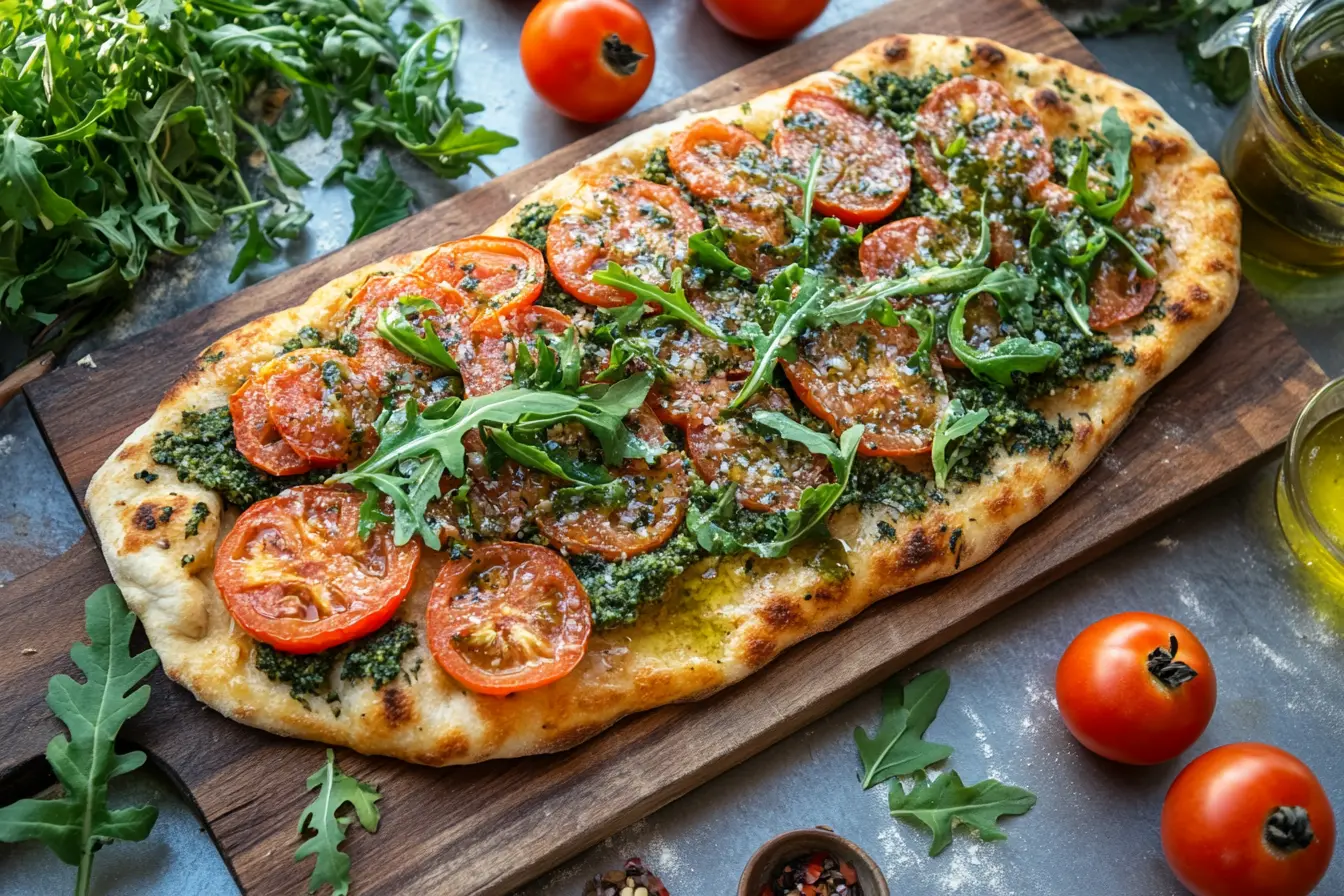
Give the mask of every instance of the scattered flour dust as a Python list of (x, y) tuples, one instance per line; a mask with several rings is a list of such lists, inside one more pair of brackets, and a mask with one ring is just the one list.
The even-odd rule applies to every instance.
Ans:
[(0, 457), (9, 456), (12, 452), (16, 442), (16, 438), (14, 434), (6, 434), (0, 438)]
[(1213, 623), (1213, 617), (1203, 606), (1199, 599), (1194, 587), (1188, 580), (1178, 579), (1175, 585), (1176, 596), (1179, 601), (1190, 613), (1195, 620), (1204, 623)]
[(1156, 542), (1156, 546), (1170, 551), (1175, 549), (1180, 544), (1179, 540), (1169, 536), (1165, 536)]
[(1251, 648), (1258, 654), (1272, 663), (1279, 671), (1287, 673), (1297, 673), (1298, 671), (1295, 665), (1274, 650), (1256, 635), (1250, 634), (1248, 638)]

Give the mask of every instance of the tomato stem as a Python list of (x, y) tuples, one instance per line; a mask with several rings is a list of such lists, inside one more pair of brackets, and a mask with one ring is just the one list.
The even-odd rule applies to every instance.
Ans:
[(1178, 649), (1177, 637), (1173, 633), (1170, 637), (1170, 647), (1157, 647), (1147, 656), (1147, 669), (1165, 685), (1174, 689), (1198, 676), (1198, 672), (1188, 665), (1175, 659)]
[(612, 32), (603, 39), (601, 53), (603, 61), (611, 70), (620, 75), (628, 77), (636, 73), (639, 63), (647, 57), (622, 40), (618, 34)]
[(1269, 816), (1265, 825), (1265, 837), (1269, 844), (1280, 850), (1289, 853), (1308, 847), (1314, 840), (1314, 835), (1307, 810), (1299, 806), (1279, 806)]

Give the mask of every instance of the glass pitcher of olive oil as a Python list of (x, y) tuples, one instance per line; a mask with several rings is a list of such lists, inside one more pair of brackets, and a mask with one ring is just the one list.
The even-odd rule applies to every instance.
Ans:
[(1251, 85), (1225, 141), (1222, 156), (1223, 169), (1243, 206), (1243, 252), (1272, 267), (1305, 274), (1324, 273), (1344, 269), (1344, 0), (1273, 0), (1232, 20), (1200, 48), (1206, 56), (1234, 47), (1243, 47), (1249, 55)]

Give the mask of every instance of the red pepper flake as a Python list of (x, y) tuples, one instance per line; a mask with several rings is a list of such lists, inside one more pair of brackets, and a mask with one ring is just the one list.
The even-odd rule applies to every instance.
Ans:
[(856, 873), (851, 863), (839, 860), (827, 852), (816, 852), (809, 854), (801, 855), (783, 865), (780, 871), (773, 881), (762, 888), (760, 896), (863, 896), (862, 889), (858, 883)]

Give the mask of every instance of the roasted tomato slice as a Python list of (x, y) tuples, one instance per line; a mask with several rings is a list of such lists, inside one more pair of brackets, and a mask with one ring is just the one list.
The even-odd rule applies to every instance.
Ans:
[(474, 529), (485, 538), (510, 538), (516, 536), (535, 519), (537, 508), (554, 488), (549, 477), (538, 471), (520, 465), (510, 459), (492, 466), (480, 434), (474, 430), (463, 437), (470, 484), (467, 497), (467, 509)]
[(705, 404), (690, 417), (686, 433), (687, 450), (701, 478), (707, 482), (738, 485), (737, 502), (748, 509), (768, 512), (795, 509), (805, 488), (831, 481), (832, 475), (828, 462), (801, 445), (757, 428), (750, 415), (760, 409), (792, 414), (793, 407), (786, 393), (780, 389), (769, 387), (755, 395), (742, 407), (724, 417), (720, 414), (736, 390), (731, 388), (720, 395), (717, 402)]
[(804, 334), (799, 343), (798, 360), (783, 363), (786, 374), (800, 400), (838, 434), (857, 423), (866, 428), (858, 450), (863, 455), (895, 457), (924, 454), (931, 450), (934, 427), (948, 399), (937, 358), (931, 358), (929, 375), (919, 374), (911, 360), (919, 344), (919, 336), (909, 327), (885, 327), (871, 321)]
[(243, 512), (219, 547), (213, 575), (227, 609), (241, 628), (258, 640), (290, 653), (313, 653), (339, 645), (377, 630), (393, 616), (412, 584), (421, 551), (417, 540), (396, 547), (391, 525), (377, 524), (367, 540), (358, 536), (359, 512), (364, 496), (357, 491), (320, 486), (302, 486), (256, 503)]
[(617, 307), (633, 300), (631, 293), (592, 282), (591, 276), (614, 263), (651, 284), (666, 288), (672, 270), (685, 263), (688, 239), (704, 227), (698, 215), (676, 188), (636, 178), (608, 177), (584, 187), (558, 210), (548, 228), (547, 255), (552, 273), (563, 288), (580, 301), (602, 307)]
[(470, 338), (459, 345), (456, 358), (463, 381), (465, 393), (470, 398), (498, 391), (512, 383), (518, 354), (517, 345), (522, 342), (535, 359), (537, 341), (543, 333), (562, 335), (572, 324), (571, 319), (561, 311), (545, 306), (528, 306), (503, 314), (499, 319), (499, 329), (473, 330)]
[(864, 239), (859, 252), (861, 271), (866, 279), (892, 278), (899, 277), (918, 269), (953, 263), (958, 260), (962, 248), (961, 241), (955, 238), (942, 223), (933, 218), (918, 216), (895, 221), (874, 231)]
[(545, 275), (545, 259), (541, 252), (525, 242), (507, 237), (475, 236), (442, 244), (415, 271), (435, 283), (447, 285), (464, 295), (467, 315), (471, 320), (473, 329), (492, 327), (493, 322), (502, 314), (533, 303), (540, 295)]
[(342, 353), (327, 349), (313, 348), (289, 352), (271, 361), (258, 372), (256, 380), (263, 385), (271, 419), (276, 428), (297, 454), (316, 466), (330, 466), (347, 462), (372, 446), (373, 422), (379, 411), (377, 397), (370, 389), (356, 363)]
[(289, 476), (308, 472), (312, 465), (308, 460), (296, 453), (272, 422), (264, 386), (251, 377), (228, 399), (234, 429), (236, 448), (253, 465), (267, 473), (277, 476)]
[[(1112, 243), (1101, 254), (1089, 290), (1090, 315), (1088, 322), (1091, 329), (1104, 330), (1136, 317), (1146, 309), (1156, 294), (1158, 283), (1157, 278), (1144, 277), (1139, 271), (1131, 255), (1123, 248)], [(1146, 225), (1150, 216), (1143, 209), (1130, 203), (1115, 217), (1114, 224), (1122, 232), (1132, 236), (1133, 231)], [(1136, 246), (1151, 266), (1156, 263), (1155, 247), (1139, 239)]]
[[(969, 241), (951, 234), (940, 221), (921, 216), (899, 220), (880, 228), (865, 239), (860, 249), (860, 264), (864, 276), (870, 279), (904, 276), (914, 270), (957, 261), (969, 248)], [(992, 296), (982, 295), (971, 300), (965, 312), (965, 337), (973, 346), (982, 347), (996, 340), (1002, 322)], [(965, 365), (957, 358), (945, 341), (940, 341), (937, 347), (938, 358), (944, 366), (961, 368)], [(933, 306), (944, 314), (948, 312), (949, 296), (929, 296), (916, 300)], [(901, 308), (910, 304), (910, 299), (896, 304)], [(868, 453), (862, 446), (860, 452)]]
[(821, 162), (813, 205), (818, 213), (834, 217), (851, 226), (879, 221), (894, 212), (909, 193), (912, 171), (902, 143), (892, 129), (857, 113), (832, 96), (799, 90), (791, 96), (785, 116), (776, 123), (773, 149), (782, 157), (792, 162), (795, 173), (805, 177), (813, 152), (820, 146)]
[(1027, 189), (1035, 188), (1048, 179), (1053, 171), (1053, 155), (1043, 127), (1032, 111), (1023, 103), (1013, 101), (999, 82), (970, 76), (962, 76), (939, 85), (926, 97), (916, 116), (915, 165), (926, 184), (939, 193), (947, 193), (954, 183), (961, 185), (974, 178), (973, 172), (987, 170), (980, 164), (988, 160), (987, 176), (997, 182), (1004, 178), (1020, 179)]
[[(659, 323), (644, 332), (655, 343), (658, 356), (663, 363), (666, 376), (655, 383), (650, 398), (654, 411), (662, 422), (684, 428), (689, 414), (693, 408), (727, 388), (727, 382), (745, 378), (750, 372), (754, 357), (748, 348), (726, 344), (675, 322)], [(727, 332), (733, 332), (748, 313), (741, 303), (733, 300), (721, 301), (698, 290), (688, 292), (691, 303), (704, 318)]]
[(582, 659), (591, 630), (591, 610), (586, 592), (566, 562), (557, 553), (537, 545), (503, 542), (474, 547), (471, 557), (445, 564), (434, 582), (427, 613), (427, 639), (431, 651), (442, 668), (463, 686), (479, 694), (500, 695), (541, 687), (568, 675)]
[[(574, 554), (592, 553), (614, 562), (658, 548), (674, 535), (685, 516), (689, 483), (681, 452), (667, 452), (652, 465), (640, 459), (629, 460), (615, 472), (614, 478), (624, 488), (619, 495), (612, 495), (609, 504), (568, 502), (553, 497), (550, 507), (536, 518), (537, 526), (550, 541)], [(660, 445), (666, 441), (662, 426), (649, 408), (641, 408), (634, 413), (637, 435), (646, 443)]]
[(401, 352), (377, 334), (377, 323), (381, 312), (396, 305), (402, 298), (421, 297), (433, 301), (444, 313), (417, 317), (412, 321), (420, 334), (424, 336), (426, 324), (430, 324), (451, 355), (470, 324), (465, 312), (465, 298), (457, 290), (433, 282), (416, 274), (370, 277), (360, 288), (356, 295), (350, 330), (360, 340), (356, 358), (371, 387), (381, 393), (401, 380), (422, 381), (432, 379), (436, 372)]
[(785, 261), (774, 250), (790, 240), (786, 211), (800, 205), (802, 195), (794, 184), (781, 176), (779, 159), (759, 140), (744, 129), (712, 119), (701, 119), (672, 137), (668, 151), (669, 164), (691, 193), (711, 204), (721, 225), (734, 233), (726, 251), (734, 261), (750, 269), (759, 276), (784, 265)]

